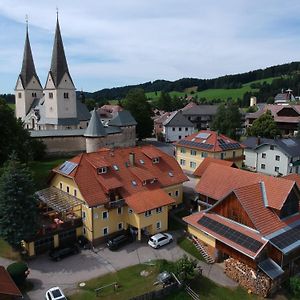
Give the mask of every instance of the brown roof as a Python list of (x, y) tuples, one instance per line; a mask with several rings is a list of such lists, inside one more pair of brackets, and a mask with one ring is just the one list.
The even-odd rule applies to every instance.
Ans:
[[(78, 164), (72, 172), (68, 175), (64, 175), (58, 167), (52, 171), (73, 179), (77, 185), (84, 199), (90, 207), (104, 204), (109, 201), (109, 197), (108, 192), (113, 189), (117, 189), (121, 197), (125, 199), (137, 193), (148, 190), (152, 191), (182, 183), (189, 180), (186, 176), (175, 159), (158, 149), (152, 146), (117, 148), (113, 150), (105, 148), (100, 149), (96, 152), (90, 153), (83, 153), (69, 160), (70, 161)], [(107, 172), (103, 174), (97, 174), (97, 168), (104, 166), (108, 167)], [(134, 152), (135, 162), (133, 167), (129, 162), (129, 155)], [(159, 157), (159, 163), (152, 163), (152, 157)], [(143, 180), (148, 180), (145, 186)], [(116, 166), (117, 170), (113, 167)]]
[(0, 266), (0, 295), (6, 295), (13, 296), (22, 297), (22, 294), (12, 279), (9, 274), (3, 266)]
[(300, 174), (292, 173), (287, 175), (282, 177), (284, 178), (295, 181), (296, 182), (299, 189), (300, 189)]
[(194, 172), (193, 175), (199, 177), (201, 177), (210, 163), (214, 163), (227, 166), (230, 167), (234, 167), (236, 166), (234, 162), (231, 161), (218, 159), (210, 157), (206, 157), (208, 158), (205, 158)]
[[(243, 149), (244, 147), (242, 144), (222, 134), (218, 134), (217, 132), (209, 130), (202, 130), (182, 139), (175, 144), (176, 146), (180, 146), (188, 148), (197, 149), (203, 150), (209, 152), (221, 152), (229, 150), (234, 150)], [(201, 138), (200, 135), (206, 135), (208, 138)]]
[(268, 202), (268, 206), (278, 210), (281, 209), (295, 183), (296, 182), (287, 179), (260, 174), (229, 167), (214, 163), (210, 163), (195, 188), (197, 192), (207, 196), (218, 201), (226, 197), (231, 192), (236, 189), (263, 181), (265, 185)]

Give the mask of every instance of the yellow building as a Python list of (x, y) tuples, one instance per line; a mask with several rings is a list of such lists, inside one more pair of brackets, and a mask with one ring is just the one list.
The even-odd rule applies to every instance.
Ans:
[(207, 130), (202, 130), (197, 133), (191, 135), (181, 140), (176, 143), (176, 158), (182, 169), (186, 172), (192, 174), (199, 166), (204, 159), (204, 158), (208, 157), (225, 160), (229, 160), (234, 162), (237, 167), (241, 167), (244, 157), (244, 146), (240, 143), (223, 135), (213, 131)]
[[(76, 239), (79, 235), (83, 235), (94, 244), (102, 242), (112, 235), (130, 228), (132, 232), (137, 234), (136, 239), (141, 240), (143, 235), (148, 236), (168, 229), (168, 211), (170, 207), (176, 206), (182, 202), (182, 183), (188, 180), (174, 158), (152, 146), (109, 149), (103, 148), (96, 152), (81, 154), (64, 163), (53, 170), (50, 182), (50, 187), (37, 193), (40, 200), (43, 215), (49, 217), (49, 225), (53, 227), (53, 234), (43, 231), (39, 233), (38, 244), (37, 239), (25, 242), (24, 246), (31, 255), (40, 253), (49, 246), (54, 247), (61, 245), (64, 240), (71, 241)], [(63, 234), (62, 229), (68, 232)], [(39, 244), (44, 244), (40, 249)], [(39, 237), (44, 235), (43, 240)]]

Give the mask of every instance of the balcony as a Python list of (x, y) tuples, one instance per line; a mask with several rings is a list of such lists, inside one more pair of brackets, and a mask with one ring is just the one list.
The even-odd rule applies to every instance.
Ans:
[(125, 205), (125, 200), (123, 199), (117, 199), (119, 200), (115, 200), (107, 202), (104, 206), (105, 206), (105, 208), (109, 209), (113, 209), (117, 208), (122, 207)]

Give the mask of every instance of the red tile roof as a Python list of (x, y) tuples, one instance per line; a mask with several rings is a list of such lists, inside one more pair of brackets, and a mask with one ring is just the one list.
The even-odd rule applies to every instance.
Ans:
[[(252, 257), (250, 258), (255, 258), (261, 251), (264, 248), (268, 241), (263, 238), (259, 233), (254, 230), (243, 225), (241, 225), (231, 220), (216, 214), (208, 212), (199, 212), (183, 218), (183, 220), (192, 226), (212, 236), (216, 239), (246, 255)], [(263, 244), (261, 248), (255, 253), (246, 248), (239, 244), (234, 242), (223, 236), (215, 232), (211, 229), (203, 226), (197, 222), (205, 216), (213, 220), (218, 222), (230, 228), (240, 232)]]
[[(116, 188), (121, 197), (125, 199), (130, 196), (143, 191), (152, 191), (182, 183), (189, 180), (183, 172), (176, 160), (160, 150), (152, 146), (117, 148), (113, 150), (103, 148), (96, 152), (90, 153), (83, 153), (69, 160), (79, 165), (68, 175), (64, 175), (59, 171), (59, 167), (53, 169), (53, 173), (58, 173), (64, 176), (73, 178), (79, 189), (84, 199), (90, 207), (104, 204), (109, 201), (108, 191)], [(106, 174), (97, 174), (97, 161), (101, 166), (106, 165), (108, 169)], [(129, 154), (134, 152), (135, 162), (134, 166), (130, 166), (129, 161)], [(159, 163), (153, 163), (151, 157), (160, 157)], [(156, 178), (156, 180), (149, 180), (145, 186), (142, 182), (151, 178)], [(113, 169), (115, 164), (118, 168), (118, 170)]]
[[(176, 146), (203, 150), (207, 152), (223, 152), (229, 150), (236, 150), (246, 148), (242, 144), (222, 134), (218, 134), (217, 132), (209, 130), (202, 130), (200, 131), (182, 139), (176, 143), (175, 144)], [(239, 144), (239, 147), (235, 148), (231, 147), (227, 147), (227, 149), (226, 150), (222, 149), (221, 144), (224, 143), (228, 146), (230, 144)], [(184, 144), (184, 141), (188, 141), (197, 143), (197, 145), (192, 145)], [(206, 134), (209, 136), (206, 138), (201, 138), (200, 139), (199, 134)], [(208, 150), (207, 145), (211, 145), (212, 147)]]
[(0, 296), (3, 295), (13, 296), (22, 297), (22, 294), (9, 274), (3, 266), (0, 266)]
[(125, 201), (130, 208), (132, 208), (135, 213), (141, 213), (157, 208), (164, 206), (170, 205), (175, 203), (175, 200), (168, 195), (167, 193), (160, 189), (155, 189), (157, 190), (149, 191), (149, 190), (138, 192), (126, 198)]
[(226, 160), (217, 159), (215, 158), (208, 157), (204, 159), (199, 166), (194, 172), (193, 175), (199, 177), (201, 177), (210, 163), (215, 163), (220, 165), (224, 165), (229, 167), (233, 167), (235, 166), (234, 162)]
[(217, 201), (223, 199), (231, 192), (236, 189), (263, 181), (266, 187), (266, 191), (269, 207), (279, 210), (281, 209), (295, 183), (294, 181), (289, 180), (282, 178), (277, 178), (263, 174), (246, 171), (214, 163), (210, 163), (195, 188), (198, 193), (205, 195)]
[(300, 189), (300, 174), (292, 173), (287, 175), (282, 177), (284, 178), (295, 181), (296, 182), (299, 189)]

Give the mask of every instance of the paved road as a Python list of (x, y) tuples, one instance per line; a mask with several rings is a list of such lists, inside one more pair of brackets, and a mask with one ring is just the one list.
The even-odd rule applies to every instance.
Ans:
[[(75, 290), (78, 283), (111, 272), (133, 265), (146, 262), (155, 259), (166, 259), (172, 261), (179, 259), (185, 252), (173, 242), (173, 243), (157, 250), (151, 248), (145, 243), (135, 242), (125, 247), (118, 251), (112, 252), (105, 247), (94, 249), (97, 251), (83, 250), (80, 254), (66, 258), (61, 261), (57, 262), (50, 261), (47, 255), (40, 256), (28, 262), (29, 267), (31, 271), (29, 278), (34, 283), (34, 290), (29, 292), (25, 299), (39, 300), (44, 299), (45, 292), (48, 288), (59, 285), (67, 294)], [(217, 264), (213, 265), (208, 265), (203, 262), (199, 262), (203, 269), (203, 275), (208, 277), (220, 284), (225, 286), (234, 287), (238, 285), (226, 276), (223, 272), (222, 268)], [(6, 266), (11, 262), (0, 257), (0, 265)]]

